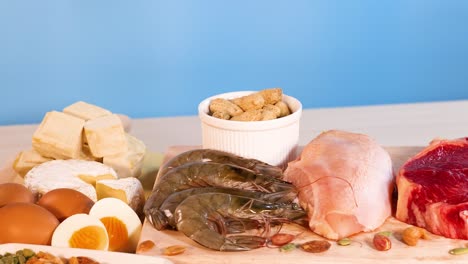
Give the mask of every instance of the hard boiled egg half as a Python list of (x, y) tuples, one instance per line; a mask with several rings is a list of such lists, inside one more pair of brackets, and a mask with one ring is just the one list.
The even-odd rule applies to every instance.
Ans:
[(142, 224), (140, 219), (136, 213), (128, 204), (117, 198), (103, 198), (96, 202), (91, 209), (89, 213), (90, 216), (100, 220), (106, 228), (109, 239), (109, 244), (108, 251), (130, 252), (134, 253), (136, 249), (142, 228)]
[(79, 248), (99, 250), (108, 250), (109, 244), (109, 238), (105, 226), (99, 219), (89, 215), (81, 213), (73, 215), (67, 218), (61, 223), (58, 225), (53, 234), (51, 244), (52, 246), (63, 247)]

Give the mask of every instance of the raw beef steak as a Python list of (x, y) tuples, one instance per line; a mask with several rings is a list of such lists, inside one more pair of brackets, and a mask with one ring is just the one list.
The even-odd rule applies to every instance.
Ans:
[(433, 141), (428, 147), (405, 163), (400, 170), (397, 176), (398, 198), (396, 217), (400, 220), (426, 229), (430, 232), (450, 238), (468, 239), (468, 138), (452, 140), (441, 140)]

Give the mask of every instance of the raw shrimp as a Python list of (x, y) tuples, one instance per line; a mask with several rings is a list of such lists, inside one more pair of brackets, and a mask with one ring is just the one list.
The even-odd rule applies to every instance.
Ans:
[(264, 230), (268, 230), (270, 225), (288, 222), (301, 217), (305, 215), (304, 211), (295, 204), (290, 204), (272, 203), (247, 197), (240, 196), (222, 193), (205, 193), (191, 196), (185, 199), (175, 210), (175, 217), (177, 229), (182, 232), (188, 237), (200, 244), (211, 249), (222, 251), (242, 251), (249, 250), (264, 246), (266, 242), (266, 237), (257, 235), (229, 235), (226, 219), (233, 219), (233, 218), (257, 220), (262, 226)]
[(154, 225), (151, 214), (158, 211), (161, 205), (168, 196), (176, 192), (196, 187), (222, 187), (264, 192), (268, 193), (279, 192), (283, 192), (297, 194), (296, 188), (291, 184), (276, 178), (263, 175), (257, 174), (247, 169), (233, 165), (210, 162), (192, 162), (177, 167), (168, 172), (161, 177), (156, 184), (144, 207), (144, 212), (150, 222)]
[(191, 162), (200, 161), (210, 161), (219, 163), (236, 165), (242, 167), (249, 169), (253, 171), (258, 174), (269, 175), (276, 178), (282, 178), (283, 176), (282, 169), (280, 168), (255, 159), (250, 159), (226, 152), (217, 150), (209, 149), (196, 149), (194, 150), (186, 151), (174, 157), (164, 164), (162, 166), (159, 170), (159, 175), (162, 176), (170, 170), (181, 165)]
[[(193, 188), (173, 193), (163, 202), (159, 209), (155, 209), (151, 208), (149, 211), (149, 216), (154, 227), (159, 230), (162, 230), (168, 227), (176, 228), (173, 217), (174, 211), (179, 204), (188, 197), (194, 195), (204, 193), (224, 193), (248, 197), (270, 202), (283, 203), (290, 203), (298, 196), (293, 192), (285, 191), (283, 192), (267, 193), (255, 191), (250, 191), (230, 188), (210, 187), (205, 187), (201, 188)], [(234, 230), (240, 229), (235, 226), (234, 220), (230, 226)], [(244, 222), (241, 226), (245, 226), (248, 224)], [(251, 223), (251, 225), (256, 223)]]

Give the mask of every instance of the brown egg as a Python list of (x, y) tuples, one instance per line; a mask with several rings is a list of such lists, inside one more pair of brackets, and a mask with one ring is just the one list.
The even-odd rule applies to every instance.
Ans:
[(32, 193), (28, 188), (21, 184), (17, 183), (2, 183), (4, 184), (0, 184), (0, 207), (10, 203), (19, 202), (34, 203), (34, 197)]
[(55, 229), (58, 226), (59, 222), (55, 216), (50, 212), (42, 207), (32, 203), (10, 203), (0, 208), (0, 244), (5, 243), (24, 243), (35, 244), (50, 245), (52, 236)]
[(67, 188), (58, 188), (50, 191), (44, 194), (39, 200), (37, 204), (45, 208), (55, 215), (57, 219), (61, 222), (70, 216), (75, 214), (82, 213), (88, 214), (90, 210), (94, 203), (89, 197), (82, 193), (76, 190)]

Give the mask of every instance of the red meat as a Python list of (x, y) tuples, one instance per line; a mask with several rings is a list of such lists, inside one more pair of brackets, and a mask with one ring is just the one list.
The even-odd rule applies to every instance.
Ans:
[(468, 137), (454, 140), (440, 140), (434, 141), (426, 148), (403, 165), (397, 176), (398, 198), (396, 217), (401, 221), (424, 228), (435, 234), (458, 239), (468, 239)]

